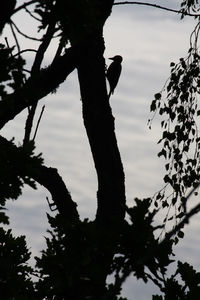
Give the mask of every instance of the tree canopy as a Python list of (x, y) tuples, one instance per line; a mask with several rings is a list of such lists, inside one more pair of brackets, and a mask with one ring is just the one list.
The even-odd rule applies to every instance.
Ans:
[[(180, 9), (168, 8), (151, 3), (131, 1), (116, 2), (112, 0), (35, 0), (23, 2), (13, 0), (1, 5), (0, 31), (2, 38), (0, 46), (0, 127), (2, 128), (27, 109), (27, 117), (23, 128), (24, 136), (20, 144), (0, 135), (0, 221), (2, 225), (0, 229), (0, 290), (5, 300), (46, 299), (50, 300), (79, 299), (112, 300), (123, 299), (121, 293), (124, 282), (131, 275), (146, 282), (151, 281), (159, 288), (160, 294), (151, 296), (153, 300), (175, 299), (180, 300), (198, 299), (200, 292), (200, 274), (187, 262), (175, 261), (173, 252), (176, 245), (184, 236), (184, 228), (192, 216), (200, 211), (200, 203), (189, 210), (187, 204), (190, 197), (198, 188), (200, 184), (199, 150), (200, 140), (198, 127), (200, 82), (200, 57), (198, 45), (200, 10), (198, 0), (188, 0), (180, 1)], [(156, 113), (161, 116), (161, 137), (159, 141), (161, 148), (157, 156), (165, 158), (165, 171), (163, 188), (155, 192), (155, 196), (143, 199), (135, 198), (135, 205), (131, 207), (126, 206), (125, 175), (115, 133), (115, 123), (110, 104), (106, 84), (106, 68), (104, 56), (105, 45), (103, 30), (106, 21), (112, 14), (113, 5), (144, 5), (166, 10), (170, 13), (177, 13), (179, 18), (190, 17), (196, 19), (196, 25), (190, 37), (190, 47), (185, 58), (180, 58), (179, 62), (171, 62), (170, 77), (160, 91), (156, 92), (150, 107), (152, 114), (149, 120), (150, 128)], [(42, 125), (43, 108), (37, 122), (35, 116), (39, 101), (51, 93), (54, 93), (76, 68), (81, 97), (82, 116), (97, 176), (98, 188), (96, 197), (97, 207), (95, 220), (81, 220), (78, 206), (61, 176), (58, 169), (46, 166), (43, 154), (36, 154), (37, 150), (36, 140), (38, 127)], [(35, 267), (29, 265), (30, 252), (27, 247), (25, 236), (15, 237), (11, 229), (6, 229), (9, 219), (5, 211), (6, 202), (11, 199), (16, 201), (22, 193), (25, 184), (36, 190), (36, 183), (40, 184), (51, 194), (50, 211), (56, 211), (55, 215), (47, 214), (50, 229), (46, 242), (47, 248), (42, 251), (42, 257), (36, 257)], [(34, 20), (38, 33), (31, 37), (20, 30), (13, 17), (22, 11)], [(43, 66), (44, 57), (51, 43), (56, 39), (57, 44), (49, 66)], [(36, 49), (23, 48), (18, 35), (39, 42)], [(7, 25), (15, 42), (13, 46), (2, 36)], [(166, 207), (167, 214), (160, 224), (155, 225), (156, 215)], [(177, 266), (173, 274), (169, 275), (168, 270), (172, 262)], [(24, 54), (28, 52), (32, 53), (32, 62), (26, 62)], [(174, 220), (172, 228), (167, 229), (169, 220)], [(107, 281), (108, 275), (112, 275), (112, 283)]]

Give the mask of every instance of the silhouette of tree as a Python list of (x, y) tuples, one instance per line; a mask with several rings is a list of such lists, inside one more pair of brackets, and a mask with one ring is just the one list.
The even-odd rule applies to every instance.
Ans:
[[(146, 282), (150, 280), (158, 286), (162, 295), (153, 296), (153, 300), (169, 299), (186, 300), (198, 298), (200, 291), (200, 275), (189, 264), (178, 261), (175, 273), (167, 278), (167, 270), (173, 259), (173, 248), (184, 235), (183, 229), (193, 215), (199, 212), (199, 205), (187, 212), (187, 200), (199, 185), (199, 140), (195, 117), (199, 116), (197, 97), (199, 93), (199, 57), (198, 48), (199, 20), (199, 1), (182, 1), (180, 11), (148, 3), (123, 1), (116, 3), (112, 0), (32, 0), (19, 5), (19, 1), (11, 1), (1, 5), (0, 32), (2, 32), (6, 23), (10, 26), (16, 45), (10, 48), (8, 39), (0, 44), (0, 127), (2, 128), (24, 110), (28, 108), (23, 144), (18, 146), (12, 141), (0, 136), (0, 222), (7, 225), (9, 221), (5, 213), (5, 204), (8, 199), (17, 199), (21, 194), (25, 183), (36, 189), (36, 182), (42, 185), (50, 192), (52, 199), (51, 210), (58, 210), (55, 217), (48, 215), (48, 220), (51, 227), (50, 238), (46, 238), (47, 249), (42, 251), (42, 258), (36, 258), (36, 269), (31, 268), (28, 264), (29, 254), (24, 237), (13, 237), (11, 230), (0, 228), (0, 288), (4, 299), (46, 299), (50, 300), (79, 299), (112, 300), (121, 298), (121, 289), (128, 276), (132, 274)], [(145, 5), (180, 13), (182, 18), (186, 15), (196, 18), (198, 22), (191, 36), (191, 47), (187, 58), (171, 64), (171, 75), (167, 85), (155, 97), (151, 105), (151, 111), (168, 116), (162, 121), (163, 133), (160, 143), (164, 144), (158, 156), (164, 156), (166, 160), (165, 186), (153, 199), (147, 198), (142, 200), (135, 198), (135, 207), (126, 207), (124, 182), (124, 173), (116, 138), (114, 120), (108, 99), (105, 71), (103, 28), (107, 19), (111, 14), (113, 5), (128, 5)], [(86, 130), (98, 179), (97, 204), (96, 217), (94, 221), (80, 220), (77, 205), (73, 200), (57, 169), (45, 166), (41, 155), (35, 155), (35, 140), (37, 131), (33, 132), (33, 123), (38, 101), (50, 93), (54, 92), (74, 69), (77, 69), (82, 101), (83, 122)], [(162, 224), (154, 228), (153, 223), (155, 216), (161, 208), (178, 205), (179, 214), (173, 217), (177, 224), (160, 239), (156, 234), (156, 230), (163, 230), (167, 222), (167, 216)], [(23, 33), (13, 21), (12, 16), (22, 11), (39, 23), (38, 30), (43, 33), (42, 38), (38, 36), (31, 37)], [(42, 69), (44, 56), (52, 40), (56, 36), (60, 40), (50, 65)], [(22, 49), (15, 32), (29, 39), (37, 40), (39, 44), (37, 49)], [(22, 55), (28, 51), (35, 54), (30, 72), (26, 70), (26, 63)], [(195, 142), (195, 157), (184, 159), (187, 155)], [(172, 197), (166, 196), (166, 186), (173, 188)], [(114, 283), (108, 284), (105, 279), (112, 274)], [(169, 129), (168, 122), (174, 122), (173, 130)], [(38, 276), (38, 280), (33, 282), (32, 275)], [(192, 189), (187, 195), (188, 188)]]

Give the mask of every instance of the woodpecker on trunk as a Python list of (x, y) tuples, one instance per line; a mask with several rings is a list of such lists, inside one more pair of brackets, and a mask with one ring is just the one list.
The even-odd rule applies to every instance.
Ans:
[(119, 55), (117, 55), (108, 59), (112, 60), (114, 60), (113, 61), (108, 68), (106, 75), (107, 78), (110, 86), (110, 92), (109, 90), (108, 98), (110, 98), (111, 94), (115, 93), (114, 92), (114, 90), (118, 82), (121, 73), (122, 65), (121, 67), (122, 57)]

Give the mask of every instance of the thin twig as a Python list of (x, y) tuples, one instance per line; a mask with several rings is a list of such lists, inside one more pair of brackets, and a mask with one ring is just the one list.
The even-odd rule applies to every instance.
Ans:
[(11, 30), (11, 31), (15, 41), (17, 48), (19, 54), (20, 51), (20, 46), (16, 35), (14, 30), (13, 25), (15, 23), (11, 22), (9, 23)]
[(20, 34), (24, 37), (28, 39), (41, 42), (43, 40), (41, 39), (40, 39), (33, 37), (27, 35), (22, 32), (11, 19), (10, 21), (15, 28), (19, 34)]
[(8, 41), (8, 39), (9, 38), (5, 37), (5, 41), (8, 49), (9, 48), (10, 48)]
[(180, 14), (184, 15), (191, 16), (195, 17), (200, 16), (200, 14), (193, 14), (185, 12), (181, 10), (178, 10), (169, 8), (155, 4), (151, 3), (144, 2), (132, 1), (125, 1), (123, 2), (118, 2), (113, 4), (114, 6), (121, 5), (131, 4), (135, 5), (139, 5), (148, 6), (164, 10)]
[(33, 49), (25, 49), (23, 50), (22, 50), (18, 52), (15, 54), (13, 54), (13, 57), (17, 56), (25, 52), (37, 52), (37, 50)]
[(39, 125), (44, 111), (45, 107), (45, 105), (43, 105), (40, 115), (38, 119), (38, 120), (35, 131), (33, 138), (33, 142), (35, 140)]
[[(185, 216), (182, 221), (179, 222), (170, 232), (166, 233), (165, 237), (161, 243), (159, 244), (165, 243), (167, 241), (178, 232), (184, 227), (184, 225), (188, 224), (191, 217), (196, 214), (200, 211), (200, 204), (197, 204), (196, 206), (191, 209), (188, 213), (185, 213)], [(193, 195), (196, 190), (200, 185), (200, 183), (190, 191), (186, 197), (186, 202), (187, 202), (189, 198)]]
[[(50, 23), (45, 34), (43, 38), (43, 40), (38, 49), (36, 52), (35, 60), (34, 61), (32, 66), (31, 71), (32, 76), (36, 76), (39, 74), (41, 66), (44, 56), (44, 54), (48, 47), (50, 43), (54, 33), (55, 27), (55, 21), (52, 21), (54, 22)], [(37, 103), (39, 102), (35, 102), (29, 109), (29, 110), (26, 122), (24, 139), (23, 143), (25, 144), (26, 143), (30, 140), (30, 136), (33, 125), (33, 121), (37, 106)], [(37, 131), (37, 130), (37, 128), (34, 137), (34, 139)]]
[(162, 244), (166, 242), (167, 241), (184, 227), (184, 225), (188, 224), (191, 217), (198, 213), (200, 210), (200, 204), (198, 204), (194, 207), (187, 213), (186, 214), (182, 221), (175, 226), (171, 231), (167, 233), (165, 238), (164, 239), (160, 244)]
[(36, 17), (35, 16), (32, 12), (27, 9), (27, 7), (25, 7), (25, 11), (34, 19), (37, 21), (41, 22), (42, 20)]
[(23, 141), (23, 145), (24, 145), (30, 141), (30, 137), (33, 124), (33, 121), (34, 117), (38, 102), (36, 102), (30, 107), (28, 107), (28, 114), (25, 126), (25, 132)]
[(38, 0), (33, 0), (31, 1), (30, 1), (19, 6), (13, 11), (13, 15), (14, 14), (20, 10), (25, 8), (30, 5), (38, 2)]
[(31, 74), (31, 71), (27, 69), (23, 68), (22, 69), (23, 71), (29, 73), (27, 74)]

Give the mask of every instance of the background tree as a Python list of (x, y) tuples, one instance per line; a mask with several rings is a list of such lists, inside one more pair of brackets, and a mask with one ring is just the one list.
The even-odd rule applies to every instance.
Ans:
[[(167, 173), (163, 179), (167, 185), (152, 199), (135, 199), (135, 206), (131, 208), (126, 207), (125, 202), (124, 173), (115, 135), (115, 128), (106, 88), (103, 29), (105, 22), (111, 13), (114, 0), (78, 0), (74, 1), (54, 0), (34, 0), (15, 7), (15, 3), (11, 2), (2, 18), (1, 31), (8, 21), (16, 43), (16, 47), (10, 47), (8, 40), (1, 44), (0, 51), (1, 68), (0, 105), (0, 124), (1, 128), (28, 107), (23, 144), (19, 146), (1, 136), (0, 140), (1, 148), (0, 162), (1, 166), (0, 182), (1, 200), (1, 223), (8, 223), (8, 219), (3, 211), (7, 199), (17, 199), (22, 192), (23, 185), (28, 184), (35, 189), (35, 181), (44, 186), (50, 193), (52, 197), (51, 209), (58, 210), (55, 217), (48, 215), (48, 220), (51, 226), (51, 238), (46, 238), (47, 249), (42, 252), (42, 257), (37, 259), (36, 270), (30, 269), (27, 262), (30, 256), (26, 246), (24, 237), (14, 238), (11, 232), (2, 228), (0, 244), (1, 258), (1, 278), (0, 283), (6, 299), (120, 299), (121, 287), (130, 273), (146, 282), (151, 279), (160, 289), (162, 296), (153, 296), (153, 299), (180, 299), (197, 299), (199, 292), (200, 275), (187, 263), (178, 262), (176, 272), (167, 278), (167, 268), (172, 261), (172, 248), (183, 235), (182, 229), (192, 215), (199, 211), (199, 204), (188, 212), (186, 204), (189, 197), (186, 193), (189, 187), (192, 193), (199, 184), (198, 151), (199, 140), (193, 114), (199, 115), (195, 96), (198, 94), (199, 58), (197, 44), (199, 23), (194, 31), (188, 58), (180, 60), (179, 64), (172, 63), (171, 77), (166, 88), (168, 102), (162, 102), (162, 93), (157, 93), (151, 105), (151, 110), (167, 114), (167, 120), (162, 120), (164, 145), (159, 155), (168, 159), (166, 166)], [(94, 221), (80, 220), (77, 206), (70, 194), (57, 169), (45, 166), (41, 155), (34, 155), (37, 130), (33, 133), (33, 123), (38, 101), (50, 93), (55, 91), (59, 86), (76, 67), (78, 74), (78, 80), (80, 85), (83, 120), (90, 145), (98, 180), (97, 203), (96, 217)], [(21, 49), (15, 33), (18, 28), (16, 24), (8, 18), (22, 10), (39, 21), (39, 29), (43, 34), (42, 38), (34, 37), (40, 41), (38, 50), (28, 49)], [(179, 214), (174, 217), (178, 222), (171, 231), (167, 232), (161, 241), (155, 231), (162, 230), (167, 221), (155, 227), (153, 221), (160, 207), (178, 205)], [(45, 53), (56, 34), (60, 40), (51, 63), (46, 69), (42, 67)], [(180, 15), (195, 15), (198, 21), (198, 1), (182, 1)], [(23, 53), (29, 51), (35, 52), (31, 70), (27, 72)], [(192, 142), (196, 142), (195, 157), (182, 160), (183, 153), (189, 152)], [(171, 185), (174, 197), (165, 197), (166, 187)], [(106, 283), (107, 275), (114, 275), (113, 284)], [(38, 281), (33, 283), (30, 277), (34, 274), (38, 276)], [(173, 131), (168, 126), (168, 122), (174, 122)], [(177, 280), (178, 274), (182, 278), (183, 284)]]

